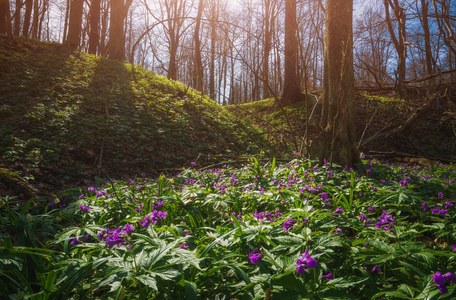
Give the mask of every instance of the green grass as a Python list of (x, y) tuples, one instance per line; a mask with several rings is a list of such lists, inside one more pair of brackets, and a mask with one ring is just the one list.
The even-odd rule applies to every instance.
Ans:
[(36, 42), (20, 39), (13, 42), (0, 38), (0, 119), (0, 154), (4, 163), (10, 166), (19, 166), (52, 172), (66, 178), (80, 178), (86, 174), (100, 174), (102, 168), (111, 174), (131, 174), (147, 170), (173, 168), (202, 156), (222, 154), (226, 155), (255, 153), (271, 149), (258, 130), (242, 121), (208, 98), (178, 82), (174, 82), (141, 68), (78, 52), (70, 52), (59, 44)]

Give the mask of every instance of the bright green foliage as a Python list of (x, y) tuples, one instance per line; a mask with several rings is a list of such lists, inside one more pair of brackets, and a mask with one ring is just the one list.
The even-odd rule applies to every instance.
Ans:
[[(0, 233), (3, 245), (0, 249), (0, 281), (5, 282), (0, 288), (0, 298), (12, 298), (26, 295), (33, 299), (54, 299), (58, 297), (81, 299), (265, 299), (449, 299), (456, 297), (456, 283), (447, 282), (448, 293), (441, 294), (431, 277), (438, 271), (442, 273), (455, 272), (456, 242), (456, 172), (453, 166), (420, 167), (403, 165), (398, 166), (367, 160), (363, 168), (353, 170), (335, 166), (318, 166), (312, 161), (299, 157), (283, 166), (273, 161), (263, 165), (256, 159), (242, 167), (225, 166), (205, 171), (192, 167), (176, 175), (153, 178), (138, 177), (125, 181), (109, 181), (96, 185), (92, 183), (70, 190), (75, 201), (63, 207), (56, 201), (35, 206), (32, 202), (21, 204), (10, 198), (0, 199)], [(318, 264), (297, 274), (297, 264), (305, 250)], [(110, 234), (108, 228), (121, 233), (112, 245), (107, 238)], [(259, 254), (254, 261), (248, 256), (253, 253)], [(135, 228), (130, 232), (124, 230), (131, 225)], [(166, 216), (148, 219), (166, 212)]]
[(259, 149), (266, 151), (270, 148), (258, 130), (238, 119), (213, 101), (178, 82), (174, 82), (141, 68), (78, 52), (68, 52), (62, 45), (20, 40), (12, 43), (0, 38), (0, 154), (7, 163), (20, 163), (28, 166), (50, 170), (67, 170), (63, 176), (77, 177), (81, 174), (100, 173), (98, 167), (118, 173), (130, 174), (152, 168), (159, 169), (177, 167), (201, 155), (259, 153)]

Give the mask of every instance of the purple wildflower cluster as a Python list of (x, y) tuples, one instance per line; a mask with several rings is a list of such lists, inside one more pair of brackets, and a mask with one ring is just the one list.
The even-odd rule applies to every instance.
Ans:
[(304, 254), (301, 254), (301, 258), (303, 259), (298, 259), (297, 262), (298, 267), (297, 265), (296, 271), (297, 275), (302, 275), (306, 269), (315, 268), (318, 264), (318, 263), (314, 258), (310, 257), (307, 247)]
[(437, 209), (432, 209), (431, 212), (433, 214), (440, 214), (441, 217), (444, 217), (447, 213), (448, 215), (448, 210), (444, 209), (443, 209), (435, 208)]
[(456, 282), (456, 278), (454, 274), (450, 272), (447, 273), (443, 275), (438, 271), (437, 273), (432, 276), (433, 280), (439, 289), (440, 290), (440, 294), (444, 294), (448, 292), (448, 290), (445, 284), (447, 282), (445, 281), (450, 281), (452, 283)]
[(338, 208), (334, 211), (333, 216), (337, 216), (341, 214), (342, 214), (343, 211), (345, 211), (345, 208), (337, 207)]
[(381, 216), (380, 217), (380, 221), (376, 222), (375, 223), (375, 227), (378, 228), (382, 228), (384, 231), (391, 230), (394, 225), (395, 218), (391, 216), (392, 215), (388, 212), (384, 210)]
[(284, 229), (284, 231), (289, 231), (287, 230), (293, 229), (294, 221), (291, 217), (288, 221), (284, 221), (283, 225)]
[(230, 214), (232, 215), (231, 220), (232, 218), (232, 223), (234, 223), (233, 218), (233, 217), (239, 220), (243, 219), (242, 218), (242, 217), (241, 213), (240, 213), (236, 215), (236, 214), (237, 213), (233, 212)]
[(251, 262), (253, 265), (257, 265), (259, 261), (263, 258), (263, 254), (260, 252), (258, 248), (256, 248), (250, 253), (249, 254), (249, 258)]
[(364, 223), (366, 227), (370, 227), (370, 220), (367, 220), (367, 216), (366, 216), (362, 214), (360, 214), (359, 217), (360, 217), (360, 221)]
[(325, 206), (330, 206), (331, 204), (330, 205), (331, 199), (329, 198), (329, 194), (326, 192), (322, 192), (324, 193), (320, 193), (321, 200), (327, 205)]
[(78, 207), (84, 212), (88, 212), (92, 209), (88, 206), (86, 206), (82, 205)]
[(127, 243), (125, 235), (126, 236), (131, 236), (131, 232), (135, 230), (134, 226), (130, 224), (126, 224), (123, 228), (119, 227), (116, 229), (109, 229), (103, 230), (98, 233), (98, 237), (102, 240), (100, 241), (106, 241), (107, 244), (110, 250), (115, 244), (116, 246), (120, 248), (122, 244), (126, 244)]
[(276, 209), (274, 213), (274, 214), (271, 212), (260, 212), (256, 211), (251, 215), (254, 217), (258, 220), (259, 220), (261, 224), (263, 224), (265, 219), (270, 222), (273, 222), (275, 218), (276, 218), (283, 215), (279, 210), (280, 209)]
[(166, 217), (167, 212), (158, 210), (156, 209), (160, 209), (163, 205), (164, 201), (162, 200), (163, 201), (159, 201), (156, 203), (152, 204), (152, 208), (154, 211), (146, 216), (139, 224), (141, 224), (141, 226), (145, 228), (150, 226), (151, 223), (157, 224), (160, 219), (164, 220)]

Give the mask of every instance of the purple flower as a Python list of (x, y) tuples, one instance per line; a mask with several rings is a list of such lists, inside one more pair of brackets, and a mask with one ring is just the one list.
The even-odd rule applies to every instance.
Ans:
[(375, 207), (374, 209), (371, 205), (368, 210), (368, 213), (373, 213), (375, 209)]
[(338, 207), (337, 208), (334, 212), (334, 215), (337, 215), (342, 213), (345, 209), (346, 208), (342, 208)]
[(92, 209), (88, 206), (82, 206), (84, 205), (78, 207), (84, 212), (87, 212), (91, 210)]
[(131, 232), (135, 230), (134, 226), (130, 224), (126, 224), (121, 231), (121, 233), (125, 234), (129, 236), (131, 236)]
[(432, 214), (440, 214), (443, 218), (447, 213), (448, 215), (448, 210), (444, 209), (440, 209), (436, 208), (438, 209), (433, 209), (431, 210)]
[(452, 245), (453, 250), (456, 252), (456, 245)]
[(147, 215), (140, 223), (140, 225), (144, 228), (145, 228), (149, 227), (151, 223), (157, 224), (159, 219), (165, 219), (167, 214), (167, 212), (165, 212), (154, 210), (151, 214)]
[(391, 216), (391, 214), (384, 210), (381, 216), (380, 217), (380, 221), (375, 223), (376, 228), (382, 228), (384, 231), (389, 230), (391, 229), (394, 224), (395, 218)]
[(376, 264), (371, 271), (371, 273), (376, 274), (376, 273), (380, 273), (382, 271), (380, 269)]
[(448, 292), (448, 290), (445, 284), (445, 282), (449, 280), (452, 283), (456, 282), (456, 278), (453, 273), (449, 272), (443, 275), (438, 271), (432, 276), (433, 280), (439, 289), (440, 290), (440, 294), (444, 294)]
[(84, 198), (84, 194), (81, 194), (78, 199), (83, 199)]
[(291, 217), (289, 220), (284, 222), (283, 225), (285, 231), (287, 231), (291, 229), (292, 229), (294, 221)]
[(423, 205), (422, 203), (422, 207), (423, 211), (426, 211), (424, 212), (428, 211), (429, 204), (428, 203), (424, 203)]
[(263, 258), (263, 254), (260, 252), (258, 248), (256, 248), (250, 253), (249, 254), (249, 258), (251, 262), (253, 265), (257, 265), (260, 259), (261, 260)]
[(323, 279), (333, 279), (333, 277), (332, 273), (328, 273), (327, 275), (323, 275), (322, 278)]
[(110, 249), (115, 245), (117, 245), (118, 248), (120, 248), (122, 244), (126, 244), (126, 241), (124, 236), (120, 234), (119, 230), (120, 226), (118, 229), (114, 230), (113, 229), (110, 236), (109, 234), (106, 238), (106, 242), (108, 245), (109, 249)]
[(181, 244), (179, 247), (182, 249), (188, 249), (189, 246), (186, 242), (185, 244)]
[(185, 230), (184, 233), (185, 236), (190, 235), (194, 235), (190, 232)]
[(72, 239), (70, 243), (70, 245), (72, 245), (78, 243), (82, 243), (79, 239), (75, 237), (75, 238)]
[(303, 226), (309, 222), (310, 218), (310, 217), (306, 218), (305, 218), (303, 222), (302, 220), (302, 224)]
[(445, 209), (449, 209), (447, 208), (454, 206), (454, 201), (447, 201), (445, 204)]
[(300, 275), (304, 274), (304, 271), (309, 268), (315, 268), (318, 264), (318, 263), (314, 258), (310, 257), (309, 253), (307, 247), (304, 254), (301, 254), (301, 258), (303, 259), (298, 259), (297, 262), (296, 274)]

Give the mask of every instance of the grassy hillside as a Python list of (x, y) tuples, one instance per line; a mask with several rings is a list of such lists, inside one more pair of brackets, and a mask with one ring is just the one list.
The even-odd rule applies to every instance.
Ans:
[(268, 145), (255, 128), (238, 119), (213, 101), (178, 82), (174, 82), (141, 68), (78, 52), (70, 52), (59, 44), (17, 40), (12, 43), (0, 37), (0, 138), (0, 165), (18, 168), (25, 172), (32, 171), (39, 172), (45, 177), (47, 172), (58, 174), (68, 179), (99, 173), (104, 170), (113, 175), (130, 174), (180, 166), (205, 155), (254, 153), (268, 149)]
[[(375, 155), (381, 155), (385, 158), (402, 157), (424, 157), (445, 162), (456, 162), (456, 89), (440, 97), (434, 95), (431, 102), (428, 95), (419, 95), (412, 99), (403, 100), (392, 97), (395, 95), (382, 96), (358, 94), (354, 101), (354, 118), (359, 147), (361, 151)], [(317, 131), (316, 126), (319, 122), (321, 106), (316, 100), (321, 98), (321, 92), (315, 91), (308, 98), (310, 103), (303, 101), (280, 107), (273, 98), (260, 101), (227, 107), (235, 115), (267, 132), (267, 137), (273, 142), (280, 145), (284, 148), (288, 147), (292, 149), (305, 150), (304, 146), (306, 131), (305, 117), (311, 118), (307, 130), (309, 134), (309, 140), (313, 139)], [(396, 134), (389, 134), (400, 127)]]

